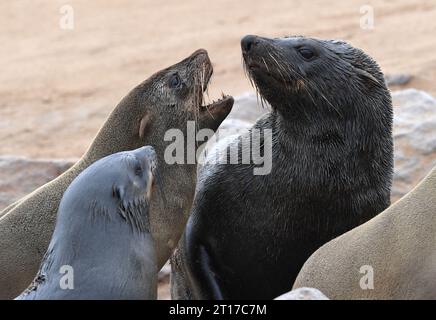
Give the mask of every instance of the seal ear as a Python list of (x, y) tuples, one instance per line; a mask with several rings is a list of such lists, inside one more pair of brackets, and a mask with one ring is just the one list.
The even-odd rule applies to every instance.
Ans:
[(383, 87), (383, 85), (372, 75), (366, 71), (362, 69), (354, 67), (354, 71), (355, 70), (357, 75), (362, 78), (365, 82), (366, 83), (372, 86)]
[(139, 130), (139, 136), (142, 140), (145, 137), (149, 127), (149, 125), (151, 122), (151, 115), (147, 112), (146, 112), (140, 121)]

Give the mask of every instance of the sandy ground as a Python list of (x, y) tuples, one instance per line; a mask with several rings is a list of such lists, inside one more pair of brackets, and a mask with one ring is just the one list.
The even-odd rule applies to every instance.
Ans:
[[(386, 73), (409, 73), (415, 78), (408, 86), (427, 90), (436, 95), (436, 1), (354, 1), (242, 0), (208, 1), (196, 0), (136, 1), (96, 0), (92, 1), (16, 0), (0, 2), (0, 104), (0, 155), (11, 154), (41, 158), (62, 157), (79, 157), (85, 150), (108, 113), (130, 89), (156, 71), (178, 61), (200, 47), (207, 48), (215, 65), (215, 75), (211, 91), (214, 96), (221, 91), (235, 95), (251, 89), (242, 71), (239, 42), (241, 37), (248, 33), (270, 36), (301, 34), (325, 38), (342, 38), (370, 53), (380, 64)], [(74, 30), (60, 29), (60, 9), (63, 4), (70, 4), (74, 10)], [(374, 9), (374, 30), (360, 29), (361, 6), (369, 3)]]

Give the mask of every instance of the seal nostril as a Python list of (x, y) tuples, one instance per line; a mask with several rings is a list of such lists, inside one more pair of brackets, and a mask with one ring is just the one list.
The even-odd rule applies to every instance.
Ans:
[(253, 47), (254, 46), (258, 43), (257, 36), (252, 35), (248, 35), (244, 37), (243, 37), (241, 41), (241, 45), (242, 51), (246, 53), (250, 51)]

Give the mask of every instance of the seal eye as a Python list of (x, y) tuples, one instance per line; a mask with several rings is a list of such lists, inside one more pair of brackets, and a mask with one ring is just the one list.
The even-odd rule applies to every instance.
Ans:
[(298, 49), (299, 54), (305, 59), (308, 60), (312, 59), (315, 55), (313, 51), (311, 49), (307, 48), (302, 48)]
[(169, 82), (169, 87), (173, 89), (180, 87), (181, 83), (181, 80), (178, 74), (174, 74), (170, 77)]
[(135, 171), (135, 175), (140, 176), (142, 176), (142, 167), (140, 165), (136, 165), (134, 171)]

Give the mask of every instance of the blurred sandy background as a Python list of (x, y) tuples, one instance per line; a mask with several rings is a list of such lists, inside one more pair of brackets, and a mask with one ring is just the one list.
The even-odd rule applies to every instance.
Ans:
[[(212, 97), (222, 90), (226, 93), (236, 95), (251, 89), (242, 71), (239, 42), (241, 37), (248, 33), (270, 36), (300, 34), (325, 38), (342, 38), (365, 50), (378, 61), (387, 74), (405, 73), (413, 75), (415, 79), (407, 86), (423, 89), (436, 94), (436, 0), (420, 1), (350, 1), (246, 0), (202, 1), (198, 0), (134, 1), (108, 0), (78, 1), (34, 0), (30, 1), (14, 0), (0, 3), (0, 132), (0, 155), (10, 154), (42, 158), (79, 157), (85, 150), (108, 113), (130, 89), (156, 71), (178, 61), (200, 47), (207, 48), (215, 65), (215, 74), (211, 89)], [(74, 7), (74, 30), (62, 30), (58, 24), (62, 16), (59, 10), (65, 3)], [(360, 29), (360, 7), (367, 4), (373, 6), (375, 17), (373, 30)]]

